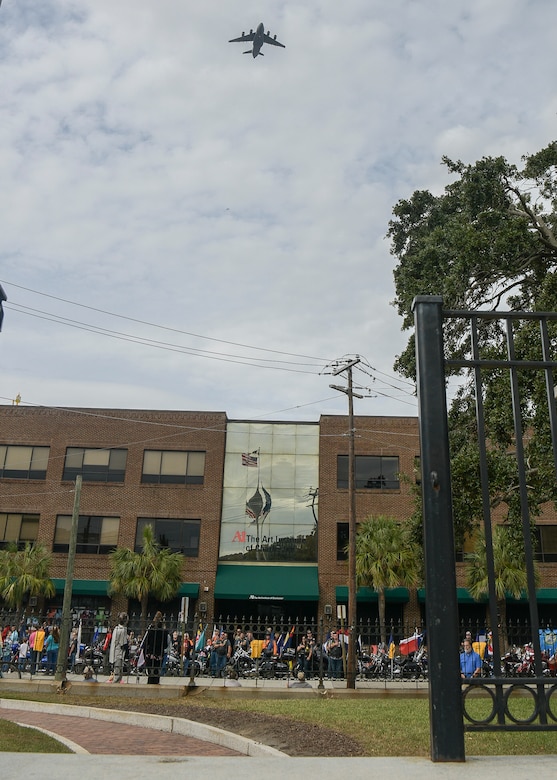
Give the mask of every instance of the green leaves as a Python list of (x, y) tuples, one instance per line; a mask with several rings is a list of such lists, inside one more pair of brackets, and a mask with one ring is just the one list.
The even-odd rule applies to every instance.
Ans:
[(51, 561), (51, 556), (43, 545), (39, 543), (26, 543), (24, 549), (20, 550), (15, 547), (10, 547), (0, 552), (0, 594), (9, 606), (19, 610), (29, 596), (43, 596), (50, 597), (55, 595), (55, 586), (49, 576)]
[(152, 525), (147, 525), (143, 532), (143, 548), (140, 553), (127, 548), (119, 548), (110, 554), (111, 571), (110, 576), (110, 593), (121, 593), (127, 597), (137, 599), (141, 604), (143, 620), (146, 616), (148, 599), (151, 594), (161, 601), (168, 601), (176, 595), (182, 581), (182, 568), (185, 557), (180, 553), (174, 553), (168, 548), (161, 547), (155, 539)]

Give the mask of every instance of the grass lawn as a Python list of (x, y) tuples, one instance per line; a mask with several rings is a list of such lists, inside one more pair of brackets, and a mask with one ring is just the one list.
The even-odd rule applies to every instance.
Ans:
[(10, 721), (2, 719), (0, 729), (0, 752), (58, 753), (70, 753), (69, 748), (52, 738), (34, 729), (20, 726)]
[[(429, 756), (429, 707), (427, 699), (339, 699), (315, 696), (292, 699), (230, 699), (217, 701), (199, 696), (191, 698), (163, 701), (167, 714), (188, 718), (188, 706), (231, 709), (230, 730), (234, 730), (234, 720), (241, 721), (241, 712), (258, 712), (317, 724), (345, 734), (358, 741), (368, 756)], [(529, 732), (501, 733), (465, 733), (466, 755), (518, 755), (557, 754), (557, 732)], [(99, 705), (129, 710), (148, 711), (150, 705), (160, 705), (160, 700), (139, 700), (122, 698), (99, 701), (76, 695), (65, 698), (64, 704)], [(12, 695), (8, 698), (23, 698), (60, 703), (60, 698), (49, 695), (22, 697)], [(517, 715), (521, 706), (528, 707), (530, 701), (526, 700), (522, 706), (520, 702), (514, 710)], [(238, 713), (236, 719), (231, 712)]]

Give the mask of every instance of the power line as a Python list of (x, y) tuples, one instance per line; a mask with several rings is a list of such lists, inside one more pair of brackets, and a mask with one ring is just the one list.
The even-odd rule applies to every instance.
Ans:
[(8, 282), (4, 280), (4, 283), (25, 291), (75, 306), (118, 318), (167, 331), (215, 342), (240, 347), (246, 349), (266, 352), (317, 361), (321, 364), (328, 361), (326, 358), (310, 356), (240, 343), (207, 336), (166, 326), (119, 314), (66, 299), (13, 283)]

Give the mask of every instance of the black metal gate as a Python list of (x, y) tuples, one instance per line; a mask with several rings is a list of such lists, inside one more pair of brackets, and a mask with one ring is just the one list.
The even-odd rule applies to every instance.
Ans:
[[(557, 412), (554, 381), (557, 362), (550, 359), (549, 325), (553, 330), (557, 313), (445, 311), (439, 296), (418, 296), (414, 301), (418, 397), (421, 446), (425, 568), (427, 609), (426, 622), (429, 654), (431, 753), (433, 761), (464, 761), (464, 730), (548, 731), (557, 729), (557, 679), (544, 676), (540, 639), (534, 563), (522, 425), (519, 375), (522, 370), (542, 372), (545, 380), (548, 421), (553, 463), (553, 479), (557, 479)], [(493, 676), (462, 680), (458, 663), (459, 634), (458, 629), (449, 438), (446, 392), (447, 371), (451, 369), (468, 369), (473, 381), (479, 466), (478, 492), (481, 496), (483, 529), (485, 534), (489, 597), (489, 617), (493, 631)], [(512, 409), (521, 522), (526, 565), (527, 591), (535, 676), (526, 678), (506, 676), (499, 662), (502, 649), (499, 641), (492, 526), (493, 522), (488, 469), (488, 441), (485, 434), (484, 397), (484, 371), (506, 371)], [(539, 360), (520, 360), (516, 357), (514, 329), (518, 321), (528, 321), (539, 324)], [(478, 331), (490, 321), (498, 321), (506, 336), (506, 356), (481, 357)], [(454, 327), (456, 322), (469, 339), (462, 358), (445, 358), (443, 326)]]

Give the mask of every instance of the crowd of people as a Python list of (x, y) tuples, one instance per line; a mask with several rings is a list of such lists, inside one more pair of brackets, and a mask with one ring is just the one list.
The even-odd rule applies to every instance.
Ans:
[(0, 655), (2, 662), (0, 668), (0, 674), (10, 664), (16, 664), (21, 673), (29, 668), (31, 675), (35, 674), (38, 668), (43, 668), (47, 675), (54, 675), (57, 667), (60, 638), (60, 628), (56, 625), (49, 625), (45, 622), (28, 625), (24, 621), (18, 626), (14, 624), (6, 623), (0, 635)]

